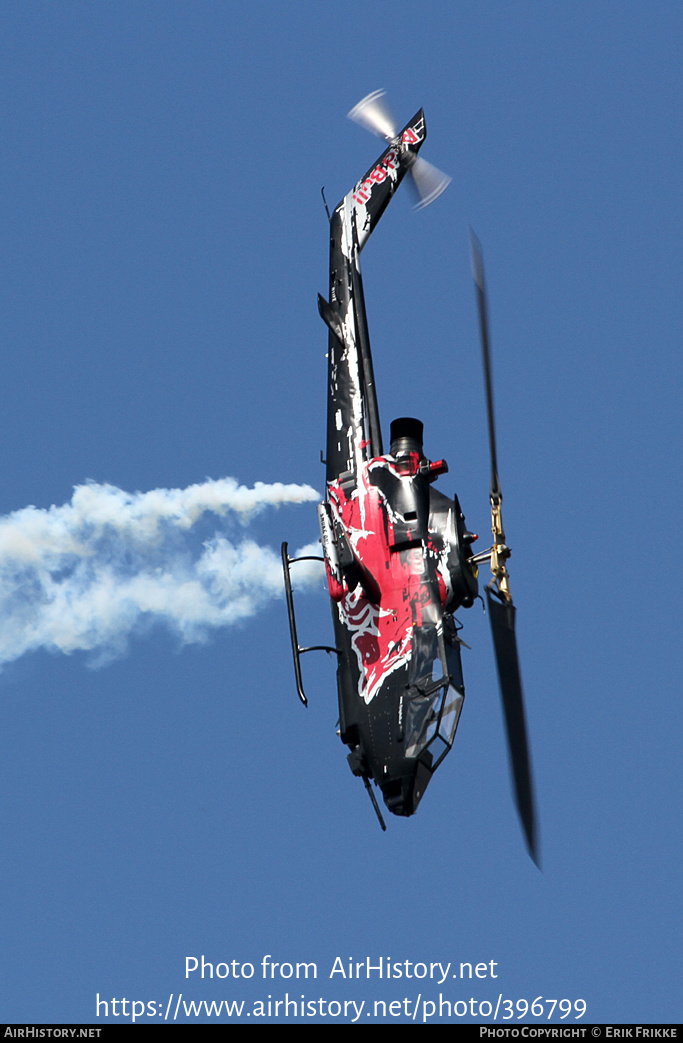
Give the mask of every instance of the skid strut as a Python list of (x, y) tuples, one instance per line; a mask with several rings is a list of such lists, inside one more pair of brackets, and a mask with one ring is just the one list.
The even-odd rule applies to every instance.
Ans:
[(319, 650), (325, 651), (329, 654), (340, 654), (337, 648), (325, 645), (302, 647), (298, 644), (290, 570), (290, 564), (300, 561), (308, 560), (325, 561), (321, 556), (307, 555), (293, 558), (288, 555), (288, 543), (283, 541), (281, 549), (289, 623), (296, 682), (297, 690), (300, 700), (305, 707), (309, 704), (303, 688), (300, 660), (300, 656), (307, 652)]

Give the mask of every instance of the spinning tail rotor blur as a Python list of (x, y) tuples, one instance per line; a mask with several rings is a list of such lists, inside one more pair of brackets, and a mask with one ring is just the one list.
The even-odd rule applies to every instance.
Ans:
[[(380, 89), (369, 94), (356, 105), (348, 114), (349, 118), (374, 134), (390, 143), (396, 140), (400, 131), (386, 101), (386, 92)], [(422, 209), (441, 195), (452, 179), (419, 156), (414, 161), (410, 170), (411, 180), (417, 199), (413, 209)]]

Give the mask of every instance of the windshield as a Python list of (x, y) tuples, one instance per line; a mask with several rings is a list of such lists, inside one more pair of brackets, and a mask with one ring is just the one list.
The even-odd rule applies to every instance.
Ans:
[(429, 747), (432, 771), (436, 768), (452, 745), (464, 699), (459, 643), (454, 623), (449, 618), (443, 625), (414, 627), (411, 659), (405, 701), (405, 727), (406, 757), (417, 757)]

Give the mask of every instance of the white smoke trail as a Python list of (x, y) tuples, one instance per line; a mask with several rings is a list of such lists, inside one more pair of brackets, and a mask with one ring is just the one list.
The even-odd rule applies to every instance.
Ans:
[[(311, 502), (319, 496), (310, 486), (256, 483), (253, 488), (242, 487), (231, 477), (178, 489), (160, 489), (131, 495), (113, 486), (93, 483), (75, 487), (72, 502), (42, 510), (29, 506), (0, 519), (0, 665), (38, 648), (69, 653), (78, 650), (97, 651), (99, 664), (124, 651), (131, 632), (160, 621), (187, 643), (205, 640), (210, 629), (226, 626), (253, 615), (268, 600), (283, 590), (281, 559), (272, 549), (247, 538), (230, 539), (219, 531), (200, 545), (191, 528), (209, 512), (245, 526), (253, 516), (270, 506)], [(298, 567), (297, 581), (303, 583), (321, 580), (320, 565), (308, 562)], [(320, 553), (317, 544), (296, 553)]]

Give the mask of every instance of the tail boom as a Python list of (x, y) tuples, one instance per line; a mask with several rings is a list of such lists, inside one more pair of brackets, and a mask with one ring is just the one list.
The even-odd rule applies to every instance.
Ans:
[(319, 298), (320, 312), (329, 329), (329, 373), (327, 463), (327, 480), (334, 481), (342, 476), (354, 484), (362, 467), (369, 459), (382, 454), (382, 443), (359, 259), (360, 253), (405, 175), (411, 168), (426, 137), (425, 113), (420, 109), (361, 179), (336, 207), (330, 221), (330, 267), (329, 302)]

